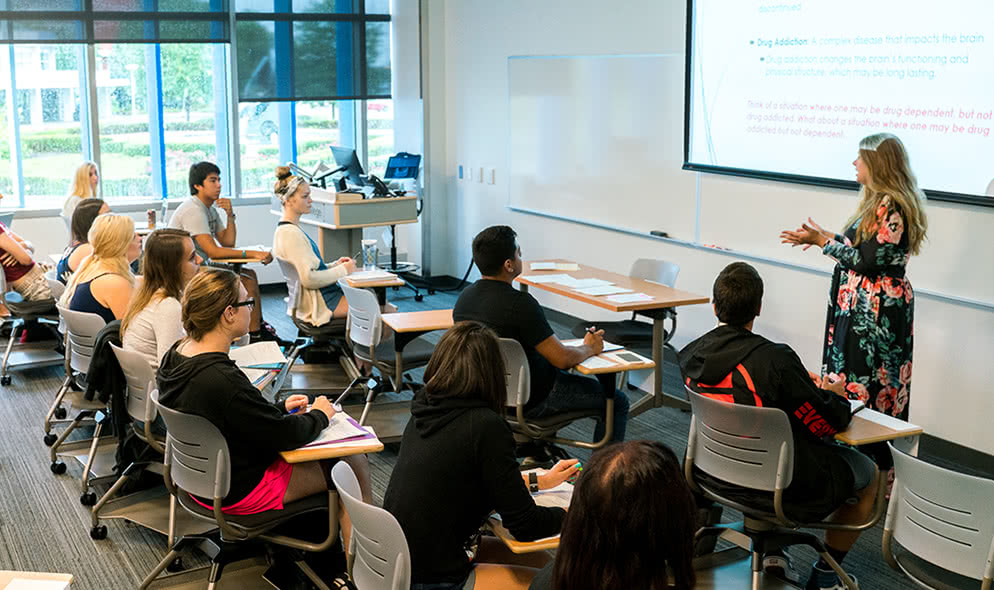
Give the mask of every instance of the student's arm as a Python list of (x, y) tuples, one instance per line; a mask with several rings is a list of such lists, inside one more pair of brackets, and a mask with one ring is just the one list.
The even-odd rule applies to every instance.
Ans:
[(875, 275), (888, 268), (906, 266), (907, 249), (900, 246), (905, 228), (905, 219), (901, 212), (889, 199), (885, 199), (876, 213), (877, 217), (875, 235), (863, 241), (857, 246), (852, 246), (834, 239), (827, 241), (822, 248), (824, 253), (838, 261), (843, 267), (865, 275)]
[(193, 236), (194, 239), (198, 245), (207, 255), (211, 260), (234, 258), (241, 258), (259, 260), (265, 263), (271, 262), (272, 256), (269, 252), (237, 249), (228, 247), (219, 246), (211, 234), (198, 234)]
[(584, 343), (580, 346), (566, 346), (553, 334), (535, 346), (537, 352), (557, 368), (565, 370), (573, 367), (590, 357), (601, 353), (603, 349), (603, 330), (599, 330), (593, 333), (587, 332), (584, 337)]
[(355, 270), (354, 262), (346, 262), (335, 264), (324, 270), (318, 270), (311, 267), (311, 263), (314, 259), (314, 254), (309, 242), (302, 232), (293, 227), (287, 230), (281, 229), (274, 240), (274, 251), (282, 258), (292, 263), (299, 277), (301, 286), (308, 289), (318, 289), (335, 283)]
[(103, 305), (111, 309), (116, 319), (122, 319), (126, 314), (134, 286), (126, 279), (118, 275), (109, 274), (93, 280), (91, 284), (91, 291), (94, 298)]
[(815, 386), (796, 353), (785, 345), (778, 345), (781, 353), (775, 370), (779, 378), (778, 396), (784, 396), (779, 405), (787, 412), (792, 421), (799, 422), (810, 432), (816, 436), (821, 437), (833, 435), (847, 428), (851, 420), (851, 408), (842, 388), (843, 395)]
[(156, 354), (159, 361), (174, 344), (186, 335), (182, 325), (182, 311), (180, 302), (173, 298), (164, 298), (159, 305), (152, 321), (152, 326), (156, 341)]
[(216, 202), (216, 207), (225, 211), (227, 217), (224, 229), (217, 232), (214, 236), (221, 245), (232, 249), (236, 243), (237, 231), (235, 220), (236, 217), (233, 211), (230, 199), (226, 198), (219, 198)]
[(20, 244), (24, 250), (33, 255), (35, 251), (33, 244), (16, 233), (8, 229), (8, 232), (12, 238)]
[[(329, 422), (327, 415), (322, 411), (299, 412), (292, 415), (284, 414), (279, 407), (266, 401), (258, 390), (240, 373), (236, 375), (228, 375), (230, 387), (238, 389), (237, 393), (231, 397), (224, 416), (227, 428), (237, 437), (236, 441), (249, 442), (261, 450), (278, 451), (293, 450), (316, 439)], [(223, 367), (225, 372), (238, 371), (237, 368)]]
[(521, 541), (530, 541), (560, 533), (565, 513), (563, 509), (537, 506), (529, 493), (526, 485), (522, 478), (514, 454), (514, 441), (511, 432), (501, 417), (495, 414), (484, 417), (481, 412), (472, 415), (474, 434), (475, 454), (485, 488), (482, 492), (485, 497), (493, 498), (494, 508), (500, 515), (503, 523), (515, 538)]
[(83, 260), (93, 252), (93, 247), (88, 243), (81, 245), (75, 249), (69, 257), (68, 264), (69, 270), (73, 272), (79, 267)]
[(18, 241), (11, 236), (9, 232), (0, 233), (0, 248), (3, 252), (0, 256), (3, 262), (4, 266), (10, 266), (15, 262), (21, 264), (28, 265), (33, 262), (31, 255), (24, 249)]

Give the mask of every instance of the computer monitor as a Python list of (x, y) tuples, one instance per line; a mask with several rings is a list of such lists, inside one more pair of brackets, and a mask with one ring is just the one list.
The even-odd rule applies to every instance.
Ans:
[(329, 146), (332, 152), (337, 166), (343, 169), (344, 175), (352, 186), (364, 186), (365, 184), (361, 177), (364, 173), (356, 154), (355, 150), (351, 148), (335, 146)]
[(389, 180), (410, 179), (417, 178), (421, 160), (421, 156), (404, 152), (399, 153), (390, 157), (387, 163), (384, 178)]

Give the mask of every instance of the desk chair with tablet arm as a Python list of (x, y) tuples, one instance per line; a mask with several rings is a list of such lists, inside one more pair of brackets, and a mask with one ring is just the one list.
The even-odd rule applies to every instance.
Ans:
[(292, 263), (284, 258), (275, 257), (287, 284), (291, 319), (301, 335), (305, 337), (306, 341), (296, 346), (288, 359), (288, 365), (292, 366), (300, 354), (310, 349), (320, 349), (327, 350), (338, 357), (338, 361), (350, 379), (357, 380), (360, 376), (360, 372), (352, 360), (346, 332), (347, 324), (347, 318), (334, 318), (324, 325), (316, 326), (301, 319), (297, 315), (303, 293), (298, 272)]
[[(57, 365), (62, 363), (61, 354), (56, 353), (54, 349), (60, 337), (55, 328), (58, 323), (58, 314), (56, 308), (56, 298), (39, 301), (25, 301), (18, 292), (8, 289), (4, 273), (0, 271), (0, 302), (10, 311), (10, 316), (2, 319), (0, 323), (10, 323), (10, 334), (0, 367), (0, 385), (6, 386), (11, 384), (12, 379), (7, 370), (13, 368), (22, 369)], [(50, 346), (47, 342), (39, 347), (40, 343), (20, 345), (18, 348), (25, 351), (16, 365), (10, 362), (12, 353), (27, 327), (34, 324), (50, 328), (53, 337)]]
[(405, 590), (410, 587), (411, 563), (409, 548), (403, 530), (394, 516), (386, 510), (363, 502), (358, 481), (351, 467), (345, 461), (338, 461), (332, 469), (332, 479), (349, 515), (353, 528), (353, 532), (347, 552), (350, 576), (358, 588), (365, 590)]
[[(308, 552), (322, 552), (330, 548), (338, 538), (338, 495), (333, 489), (286, 504), (283, 509), (248, 515), (226, 515), (221, 510), (223, 499), (230, 491), (231, 465), (228, 445), (222, 434), (213, 423), (203, 417), (174, 410), (161, 405), (157, 389), (148, 393), (167, 426), (164, 479), (171, 494), (184, 509), (198, 519), (215, 527), (206, 534), (185, 535), (174, 543), (167, 554), (144, 579), (138, 589), (145, 590), (172, 563), (188, 549), (199, 548), (211, 559), (207, 588), (214, 589), (225, 567), (243, 557), (237, 545), (255, 540)], [(306, 514), (328, 519), (328, 536), (319, 543), (269, 532), (292, 518)], [(320, 590), (331, 590), (304, 561), (294, 563)], [(191, 494), (213, 500), (213, 508), (205, 508), (192, 499)], [(181, 573), (164, 576), (160, 581), (164, 581), (174, 576), (190, 576), (191, 569)]]
[[(810, 528), (862, 531), (874, 526), (883, 515), (887, 477), (879, 477), (874, 508), (868, 520), (857, 524), (837, 524), (826, 522), (798, 522), (785, 515), (783, 492), (792, 482), (794, 466), (794, 439), (787, 414), (778, 408), (756, 407), (715, 400), (686, 388), (693, 414), (684, 464), (684, 473), (692, 489), (707, 498), (741, 512), (745, 520), (737, 523), (702, 527), (696, 534), (696, 543), (705, 537), (717, 536), (731, 529), (751, 539), (752, 561), (752, 589), (759, 590), (763, 553), (793, 545), (805, 545), (812, 548), (829, 563), (847, 589), (858, 590), (858, 586), (828, 552), (820, 537), (797, 529)], [(700, 472), (739, 488), (744, 492), (767, 498), (766, 502), (748, 502), (726, 497), (726, 493), (703, 482)]]
[(928, 588), (976, 588), (990, 590), (994, 576), (994, 512), (991, 508), (991, 500), (994, 496), (994, 480), (955, 472), (926, 462), (900, 450), (893, 443), (889, 443), (895, 466), (895, 480), (884, 526), (882, 544), (884, 557), (892, 568), (905, 574), (920, 586)]
[[(507, 338), (499, 338), (499, 344), (504, 361), (507, 386), (507, 421), (519, 442), (532, 441), (547, 445), (551, 454), (563, 459), (570, 458), (554, 445), (559, 444), (594, 450), (602, 448), (610, 442), (613, 436), (614, 398), (607, 398), (603, 413), (600, 409), (579, 410), (541, 418), (529, 418), (524, 415), (525, 408), (530, 398), (530, 369), (526, 354), (518, 341)], [(591, 442), (558, 437), (558, 431), (574, 422), (586, 418), (593, 418), (605, 421), (605, 432), (602, 440)]]
[[(354, 288), (341, 283), (349, 307), (348, 324), (348, 336), (353, 345), (353, 351), (358, 359), (370, 363), (388, 377), (396, 393), (411, 385), (404, 378), (404, 371), (427, 365), (435, 346), (423, 338), (418, 337), (406, 344), (400, 352), (396, 352), (394, 339), (400, 335), (395, 335), (388, 339), (382, 339), (383, 326), (380, 307), (375, 294), (367, 290)], [(359, 423), (364, 424), (376, 395), (375, 389), (370, 389)]]

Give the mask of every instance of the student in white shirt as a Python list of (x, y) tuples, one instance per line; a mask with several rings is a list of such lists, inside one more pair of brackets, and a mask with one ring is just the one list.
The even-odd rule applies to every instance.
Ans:
[(76, 169), (69, 193), (64, 203), (61, 215), (66, 224), (67, 229), (71, 229), (71, 222), (74, 210), (81, 201), (88, 198), (96, 197), (99, 181), (99, 173), (96, 163), (89, 161), (84, 161)]
[(195, 251), (193, 241), (188, 232), (171, 228), (156, 230), (147, 238), (142, 266), (143, 283), (131, 301), (121, 327), (123, 348), (137, 352), (147, 359), (153, 369), (157, 369), (161, 359), (173, 344), (185, 336), (182, 324), (181, 296), (186, 285), (198, 271), (202, 260)]
[(329, 266), (322, 260), (318, 246), (298, 225), (302, 215), (310, 212), (312, 203), (310, 187), (302, 177), (292, 175), (289, 168), (281, 166), (276, 169), (277, 182), (274, 187), (274, 193), (282, 202), (283, 214), (274, 235), (273, 252), (278, 258), (291, 262), (300, 278), (301, 298), (297, 310), (298, 317), (310, 324), (318, 326), (328, 323), (333, 318), (347, 317), (348, 306), (337, 281), (355, 271), (355, 262), (349, 257), (340, 258)]

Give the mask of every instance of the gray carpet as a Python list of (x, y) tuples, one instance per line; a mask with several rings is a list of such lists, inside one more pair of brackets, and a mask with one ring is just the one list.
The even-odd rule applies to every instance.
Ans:
[[(90, 511), (79, 504), (79, 476), (82, 468), (70, 461), (67, 475), (54, 476), (49, 469), (48, 448), (42, 444), (42, 418), (63, 378), (62, 367), (14, 372), (12, 385), (0, 388), (0, 411), (7, 419), (0, 431), (0, 543), (0, 569), (65, 572), (75, 575), (74, 589), (133, 589), (167, 550), (165, 537), (119, 520), (107, 521), (108, 535), (104, 541), (90, 540)], [(915, 588), (909, 581), (889, 569), (880, 556), (881, 525), (863, 534), (844, 564), (859, 577), (863, 588)], [(670, 446), (679, 456), (685, 449), (690, 415), (673, 409), (654, 409), (631, 420), (627, 438), (658, 440)], [(390, 291), (387, 297), (403, 311), (453, 307), (455, 293), (437, 293), (415, 303), (411, 290)], [(264, 316), (287, 338), (295, 332), (285, 312), (284, 291), (267, 287), (264, 299)], [(371, 456), (375, 500), (380, 503), (398, 452), (395, 445), (388, 445), (384, 452)], [(678, 371), (671, 357), (666, 360), (664, 388), (668, 391), (682, 391)], [(803, 582), (814, 556), (812, 552), (794, 548), (790, 551)], [(550, 312), (554, 329), (562, 337), (567, 337), (575, 319)], [(593, 421), (572, 426), (567, 435), (589, 439), (592, 435)], [(187, 558), (187, 565), (203, 564), (203, 557)], [(584, 460), (590, 453), (579, 449), (575, 455)], [(726, 521), (736, 516), (726, 512)], [(748, 587), (748, 581), (743, 579), (742, 588)]]

